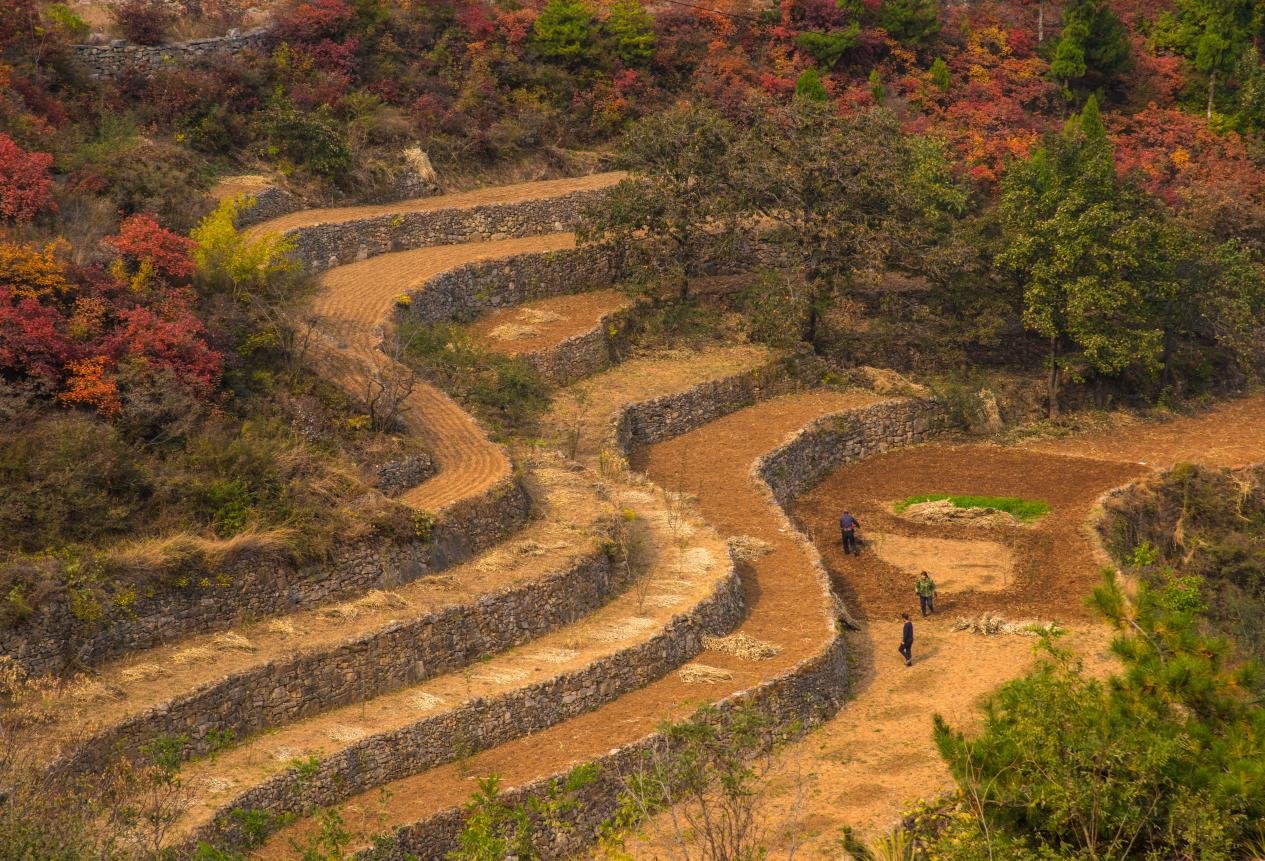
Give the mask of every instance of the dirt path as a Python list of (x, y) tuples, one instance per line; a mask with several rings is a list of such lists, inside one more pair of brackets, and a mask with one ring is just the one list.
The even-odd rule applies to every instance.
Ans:
[(472, 335), (489, 350), (512, 356), (549, 350), (570, 338), (590, 332), (608, 315), (630, 306), (633, 300), (618, 290), (600, 290), (554, 297), (528, 302), (513, 308), (499, 310), (480, 319), (469, 327)]
[[(574, 246), (573, 234), (563, 234), (425, 248), (383, 255), (330, 270), (320, 280), (322, 290), (312, 304), (323, 337), (319, 346), (328, 374), (353, 396), (365, 397), (372, 377), (390, 375), (393, 364), (378, 348), (382, 328), (390, 314), (396, 298), (442, 272), (462, 264), (535, 251), (550, 251)], [(509, 473), (510, 464), (501, 448), (489, 440), (474, 419), (438, 388), (419, 381), (403, 404), (402, 417), (412, 432), (420, 436), (435, 457), (438, 473), (400, 497), (407, 504), (432, 512), (490, 487)]]
[[(769, 543), (771, 551), (743, 572), (749, 615), (738, 631), (778, 647), (780, 653), (767, 660), (751, 660), (707, 649), (696, 660), (731, 676), (714, 684), (689, 683), (675, 672), (594, 711), (544, 731), (388, 785), (385, 802), (378, 790), (355, 797), (343, 809), (351, 829), (370, 833), (417, 820), (467, 800), (479, 777), (495, 773), (510, 787), (590, 759), (650, 732), (664, 718), (682, 718), (699, 704), (748, 687), (785, 670), (820, 646), (825, 635), (820, 588), (803, 547), (782, 529), (775, 508), (750, 479), (753, 460), (819, 416), (869, 404), (880, 399), (868, 393), (809, 392), (770, 400), (732, 414), (648, 451), (648, 472), (656, 482), (673, 490), (699, 494), (697, 503), (706, 521), (726, 536), (747, 534)], [(288, 837), (304, 831), (291, 829), (270, 841), (261, 857), (285, 858)], [(690, 537), (688, 529), (664, 537), (668, 546)]]
[(271, 232), (283, 233), (296, 228), (390, 215), (446, 209), (466, 209), (483, 205), (512, 203), (561, 196), (575, 192), (604, 188), (614, 184), (626, 175), (620, 172), (607, 172), (576, 177), (528, 182), (483, 188), (470, 191), (418, 198), (384, 204), (310, 209), (277, 217), (250, 228), (252, 234)]
[(1163, 421), (1148, 421), (1129, 416), (1115, 416), (1108, 428), (1070, 437), (1022, 442), (1019, 447), (1042, 451), (1102, 459), (1136, 461), (1155, 468), (1163, 468), (1182, 461), (1199, 463), (1210, 466), (1239, 466), (1258, 461), (1265, 457), (1265, 395), (1254, 395), (1219, 403), (1204, 411)]

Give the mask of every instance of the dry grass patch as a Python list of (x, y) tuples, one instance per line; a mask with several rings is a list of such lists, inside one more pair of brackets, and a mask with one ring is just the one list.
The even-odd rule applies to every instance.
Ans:
[(699, 663), (691, 663), (685, 665), (679, 670), (678, 674), (682, 681), (688, 684), (714, 684), (734, 679), (731, 671)]
[(617, 642), (631, 638), (655, 627), (655, 620), (644, 617), (628, 617), (617, 622), (601, 626), (592, 634), (593, 638), (602, 642)]
[(773, 552), (773, 546), (767, 541), (748, 535), (739, 535), (729, 539), (728, 544), (730, 550), (735, 559), (749, 563), (753, 562)]
[(121, 679), (126, 682), (141, 682), (150, 681), (166, 677), (171, 675), (171, 670), (164, 666), (152, 663), (141, 663), (121, 670), (119, 674)]
[(966, 631), (987, 636), (1001, 635), (1038, 636), (1043, 633), (1055, 633), (1058, 629), (1056, 623), (1030, 619), (1010, 621), (995, 615), (986, 613), (978, 617), (960, 617), (953, 624), (953, 631)]
[(775, 645), (749, 636), (741, 632), (722, 637), (705, 636), (702, 641), (705, 649), (716, 651), (727, 654), (746, 660), (765, 660), (773, 657), (781, 653), (781, 648)]

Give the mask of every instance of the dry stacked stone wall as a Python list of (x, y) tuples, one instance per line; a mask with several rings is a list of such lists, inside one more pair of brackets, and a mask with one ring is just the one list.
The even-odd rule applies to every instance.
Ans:
[[(781, 507), (787, 527), (797, 533), (815, 566), (824, 601), (822, 650), (777, 677), (721, 700), (717, 705), (721, 716), (742, 705), (758, 708), (783, 726), (812, 727), (840, 709), (847, 691), (846, 644), (835, 616), (840, 612), (819, 555), (811, 541), (795, 527), (784, 507), (840, 464), (892, 448), (929, 440), (944, 426), (940, 411), (931, 403), (897, 399), (819, 419), (754, 464), (753, 475)], [(545, 858), (564, 858), (597, 840), (601, 825), (616, 812), (622, 778), (667, 742), (657, 732), (596, 759), (598, 775), (579, 792), (576, 805), (553, 822), (536, 822), (535, 844)], [(451, 808), (410, 826), (399, 827), (389, 850), (376, 849), (372, 859), (441, 858), (456, 848), (467, 815), (462, 808)], [(502, 793), (501, 801), (509, 806), (545, 796), (567, 776), (555, 774)], [(362, 852), (358, 857), (367, 860), (370, 853)]]
[(294, 241), (293, 257), (304, 265), (316, 271), (365, 259), (379, 254), (425, 247), (520, 237), (572, 230), (578, 222), (581, 210), (604, 190), (575, 191), (560, 197), (500, 204), (489, 204), (466, 209), (436, 209), (305, 226), (289, 232)]
[[(191, 836), (190, 846), (201, 840), (219, 846), (239, 844), (243, 838), (238, 820), (229, 812), (234, 808), (282, 813), (332, 804), (352, 795), (550, 727), (642, 687), (675, 669), (702, 650), (702, 637), (728, 633), (745, 615), (743, 588), (732, 559), (726, 559), (727, 571), (717, 582), (712, 594), (684, 613), (678, 614), (656, 635), (642, 643), (612, 653), (577, 670), (491, 698), (478, 698), (451, 710), (398, 729), (366, 738), (319, 762), (315, 773), (298, 782), (295, 770), (286, 771), (234, 798), (215, 822)], [(421, 857), (444, 857), (443, 853)]]
[(72, 46), (77, 61), (86, 68), (90, 77), (100, 79), (115, 78), (126, 70), (148, 72), (175, 65), (183, 66), (205, 64), (220, 58), (234, 56), (240, 53), (264, 50), (272, 37), (267, 27), (239, 33), (233, 32), (224, 36), (151, 46), (133, 44), (117, 39), (102, 45), (81, 44)]
[(422, 323), (448, 322), (467, 323), (496, 310), (513, 307), (529, 301), (579, 293), (610, 286), (617, 276), (607, 254), (592, 246), (557, 251), (521, 253), (507, 258), (469, 263), (439, 274), (409, 292), (409, 305), (400, 312), (408, 319)]
[(595, 610), (628, 587), (626, 566), (613, 565), (594, 538), (594, 545), (565, 569), (482, 596), (470, 603), (449, 605), (413, 619), (403, 620), (325, 649), (315, 649), (229, 676), (143, 713), (90, 739), (61, 765), (67, 772), (86, 773), (104, 764), (115, 750), (135, 750), (159, 734), (187, 737), (186, 756), (206, 754), (213, 739), (212, 731), (231, 730), (235, 738), (244, 738), (274, 726), (282, 726), (319, 713), (412, 684), (464, 667), (484, 656), (511, 648), (572, 623)]
[(152, 594), (136, 597), (106, 594), (99, 599), (102, 617), (85, 619), (75, 613), (73, 596), (63, 595), (44, 603), (34, 616), (0, 631), (0, 649), (30, 674), (57, 673), (69, 664), (92, 665), (121, 653), (148, 648), (196, 633), (226, 629), (247, 618), (259, 619), (360, 594), (373, 588), (389, 588), (456, 565), (491, 547), (522, 527), (530, 517), (531, 499), (517, 479), (506, 479), (478, 496), (463, 500), (445, 510), (432, 525), (419, 524), (425, 534), (409, 541), (376, 535), (336, 547), (328, 559), (299, 567), (289, 558), (248, 553), (219, 567), (164, 572), (163, 579), (187, 582), (185, 586), (165, 584), (155, 586)]

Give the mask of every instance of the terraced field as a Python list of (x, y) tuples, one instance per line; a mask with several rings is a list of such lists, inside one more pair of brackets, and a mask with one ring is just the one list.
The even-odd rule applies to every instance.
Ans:
[[(1014, 642), (978, 646), (937, 623), (912, 674), (894, 665), (893, 614), (909, 605), (909, 568), (925, 557), (970, 567), (1003, 559), (1000, 584), (966, 576), (943, 596), (946, 612), (995, 610), (1073, 618), (1095, 560), (1081, 527), (1097, 494), (1144, 471), (1142, 454), (1188, 455), (1183, 439), (1226, 440), (1220, 461), (1243, 457), (1260, 447), (1261, 398), (1165, 433), (1149, 427), (1110, 439), (1041, 443), (1018, 449), (911, 444), (935, 433), (935, 408), (866, 391), (804, 388), (763, 347), (739, 344), (634, 356), (559, 390), (544, 424), (545, 445), (518, 464), (444, 391), (418, 382), (403, 401), (402, 422), (434, 455), (439, 471), (402, 495), (422, 516), (485, 529), (452, 513), (503, 486), (522, 484), (532, 502), (528, 524), (479, 553), (388, 588), (128, 654), (53, 700), (48, 755), (67, 770), (89, 771), (113, 751), (164, 733), (188, 736), (190, 806), (168, 841), (185, 851), (201, 838), (240, 846), (247, 837), (235, 809), (270, 813), (258, 858), (291, 858), (321, 827), (310, 813), (334, 805), (363, 847), (371, 834), (391, 832), (402, 848), (436, 859), (451, 845), (476, 778), (496, 772), (511, 791), (527, 792), (583, 761), (603, 761), (615, 769), (668, 718), (686, 716), (698, 703), (746, 699), (786, 719), (829, 719), (850, 695), (855, 700), (802, 743), (816, 774), (802, 818), (810, 846), (826, 853), (840, 823), (882, 828), (907, 798), (942, 784), (947, 777), (927, 746), (931, 710), (968, 715), (975, 696), (1023, 667)], [(575, 237), (544, 217), (536, 234), (375, 254), (325, 271), (312, 309), (319, 322), (311, 361), (356, 399), (399, 369), (384, 349), (401, 296), (423, 294), (438, 276), (474, 262), (567, 251)], [(445, 218), (599, 190), (619, 177), (607, 174), (365, 207), (296, 212), (253, 229), (298, 232), (396, 216)], [(604, 291), (498, 307), (471, 327), (487, 346), (510, 354), (559, 352), (626, 302)], [(901, 522), (886, 506), (901, 495), (940, 490), (1041, 495), (1055, 506), (1047, 524), (1023, 533), (980, 528), (949, 536)], [(874, 537), (859, 561), (838, 555), (832, 527), (840, 505), (852, 505)], [(672, 857), (672, 849), (649, 840), (637, 848), (643, 857)], [(840, 616), (862, 623), (847, 643), (835, 622)], [(507, 326), (532, 324), (534, 334), (495, 338)], [(595, 817), (610, 808), (600, 792), (592, 801)], [(784, 814), (795, 804), (783, 795), (774, 808)]]

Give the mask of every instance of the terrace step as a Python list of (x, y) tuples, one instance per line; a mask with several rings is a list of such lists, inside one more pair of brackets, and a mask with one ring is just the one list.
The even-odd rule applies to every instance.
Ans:
[(541, 455), (534, 458), (531, 482), (537, 518), (529, 528), (470, 562), (387, 591), (374, 591), (349, 601), (306, 610), (134, 654), (66, 687), (48, 706), (55, 719), (45, 734), (50, 744), (63, 747), (63, 769), (81, 773), (97, 767), (116, 750), (134, 750), (159, 733), (186, 737), (188, 754), (202, 754), (227, 738), (239, 738), (451, 671), (570, 623), (615, 596), (628, 584), (603, 551), (619, 518), (602, 483), (560, 458)]
[[(844, 671), (833, 621), (836, 610), (815, 551), (790, 525), (769, 489), (750, 472), (758, 458), (786, 443), (801, 428), (830, 416), (843, 416), (882, 400), (872, 394), (813, 391), (774, 398), (729, 414), (650, 450), (648, 460), (650, 477), (673, 489), (668, 497), (679, 500), (682, 493), (695, 494), (702, 514), (725, 535), (753, 537), (759, 549), (743, 574), (749, 613), (736, 632), (746, 636), (745, 645), (768, 646), (764, 653), (730, 645), (706, 649), (696, 658), (704, 672), (669, 674), (580, 716), (452, 762), (385, 784), (386, 792), (360, 793), (339, 807), (348, 828), (362, 836), (394, 831), (402, 850), (439, 858), (450, 848), (461, 819), (458, 811), (475, 787), (474, 778), (499, 774), (506, 788), (525, 787), (562, 774), (578, 764), (616, 756), (619, 747), (636, 743), (651, 733), (661, 720), (685, 717), (702, 701), (714, 701), (759, 689), (781, 691), (790, 699), (838, 705)], [(305, 818), (281, 830), (257, 854), (266, 859), (291, 858), (290, 847), (312, 837), (316, 822)]]
[[(602, 608), (568, 626), (449, 674), (292, 723), (188, 766), (182, 774), (193, 795), (192, 807), (174, 830), (177, 840), (234, 840), (233, 808), (284, 814), (338, 802), (348, 796), (546, 728), (663, 676), (698, 653), (704, 636), (723, 634), (740, 621), (744, 611), (742, 589), (724, 543), (709, 529), (671, 508), (652, 490), (624, 487), (611, 494), (620, 511), (631, 511), (637, 552), (650, 556), (647, 571), (636, 575), (630, 588)], [(318, 757), (306, 770), (294, 761)]]

